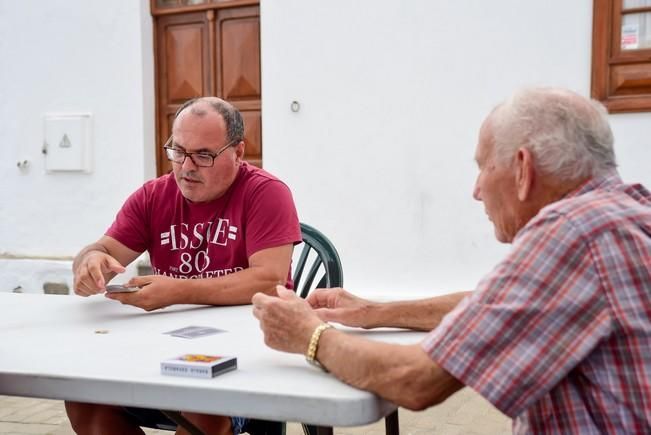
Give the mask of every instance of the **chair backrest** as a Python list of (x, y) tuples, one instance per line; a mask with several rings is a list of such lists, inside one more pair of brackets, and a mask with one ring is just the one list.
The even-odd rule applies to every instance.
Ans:
[[(316, 229), (306, 224), (300, 223), (303, 243), (294, 253), (292, 266), (294, 271), (293, 278), (295, 291), (300, 297), (305, 298), (312, 288), (331, 287), (339, 287), (343, 285), (343, 271), (338, 254), (334, 246), (326, 236)], [(252, 435), (286, 435), (286, 424), (282, 422), (252, 419), (245, 426), (245, 431)], [(304, 434), (311, 435), (317, 433), (316, 427), (309, 425), (302, 425)]]
[(303, 243), (298, 259), (293, 265), (294, 273), (293, 278), (295, 291), (300, 297), (305, 298), (313, 288), (334, 287), (339, 287), (343, 286), (343, 271), (338, 254), (334, 246), (325, 235), (313, 227), (304, 223), (300, 223), (301, 228)]

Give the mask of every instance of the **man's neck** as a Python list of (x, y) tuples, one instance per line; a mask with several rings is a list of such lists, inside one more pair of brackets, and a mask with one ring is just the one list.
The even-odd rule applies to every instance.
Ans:
[(563, 199), (564, 197), (578, 188), (587, 181), (590, 177), (572, 181), (564, 181), (560, 182), (552, 177), (538, 177), (538, 183), (532, 192), (530, 199), (524, 204), (520, 218), (522, 226), (531, 219), (538, 214), (541, 209), (548, 205)]

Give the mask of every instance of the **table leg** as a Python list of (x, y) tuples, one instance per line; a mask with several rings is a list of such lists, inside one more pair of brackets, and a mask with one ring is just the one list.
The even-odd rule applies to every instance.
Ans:
[(385, 418), (385, 429), (386, 435), (399, 435), (399, 426), (398, 409), (397, 409)]
[[(386, 435), (399, 435), (399, 422), (398, 411), (397, 409), (392, 413), (385, 417), (385, 429)], [(306, 435), (333, 435), (333, 427), (314, 426), (308, 425), (303, 425), (304, 433)]]

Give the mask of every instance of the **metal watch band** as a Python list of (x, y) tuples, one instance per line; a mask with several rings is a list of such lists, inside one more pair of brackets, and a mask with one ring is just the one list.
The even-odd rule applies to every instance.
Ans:
[(312, 334), (307, 351), (306, 356), (307, 362), (324, 370), (327, 371), (318, 361), (316, 357), (319, 342), (321, 334), (327, 329), (332, 328), (332, 325), (327, 323), (323, 323), (316, 327)]

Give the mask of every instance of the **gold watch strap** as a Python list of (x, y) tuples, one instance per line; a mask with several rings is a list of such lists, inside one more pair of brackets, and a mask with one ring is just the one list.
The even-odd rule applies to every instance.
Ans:
[(332, 325), (327, 323), (323, 323), (316, 327), (312, 334), (307, 351), (306, 356), (307, 362), (311, 364), (319, 367), (325, 370), (325, 368), (317, 361), (316, 356), (318, 348), (318, 344), (322, 333), (327, 329), (332, 328)]

